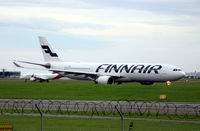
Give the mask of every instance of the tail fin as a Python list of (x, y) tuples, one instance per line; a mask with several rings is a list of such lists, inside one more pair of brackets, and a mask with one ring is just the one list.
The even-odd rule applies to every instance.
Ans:
[(60, 61), (60, 59), (59, 59), (57, 54), (55, 53), (54, 52), (50, 46), (48, 42), (45, 37), (38, 36), (40, 37), (38, 37), (40, 42), (40, 43), (43, 55), (44, 59), (46, 62), (55, 61)]

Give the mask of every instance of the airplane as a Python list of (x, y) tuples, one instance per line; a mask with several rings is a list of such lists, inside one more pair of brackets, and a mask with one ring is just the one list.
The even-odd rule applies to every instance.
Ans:
[[(63, 76), (61, 74), (55, 73), (28, 73), (20, 75), (20, 79), (24, 79), (26, 83), (28, 81), (26, 80), (34, 81), (34, 82), (38, 80), (39, 82), (43, 82), (44, 81), (49, 82), (49, 80), (53, 80), (62, 78)], [(18, 64), (14, 61), (13, 63), (16, 67), (28, 69), (42, 70), (44, 69), (35, 68), (31, 68), (22, 66)]]
[(35, 81), (43, 82), (44, 81), (49, 82), (49, 80), (52, 80), (62, 78), (63, 76), (59, 74), (55, 73), (56, 74), (48, 73), (42, 73), (44, 74), (40, 73), (33, 73), (35, 74), (31, 73), (27, 73), (22, 75), (21, 74), (20, 79), (24, 79), (26, 83), (27, 81), (28, 80), (36, 82)]
[(138, 82), (144, 85), (151, 85), (157, 82), (175, 81), (180, 79), (184, 77), (185, 76), (185, 72), (180, 69), (179, 67), (172, 65), (168, 64), (152, 63), (106, 63), (108, 62), (100, 63), (84, 63), (68, 62), (64, 62), (60, 60), (57, 54), (53, 50), (49, 44), (45, 37), (43, 37), (39, 36), (39, 40), (41, 47), (45, 63), (38, 63), (27, 61), (18, 61), (18, 62), (35, 65), (41, 66), (50, 71), (61, 74), (62, 75), (69, 78), (79, 80), (91, 80), (95, 82), (93, 83), (100, 84), (112, 84), (116, 83), (120, 84), (126, 82)]

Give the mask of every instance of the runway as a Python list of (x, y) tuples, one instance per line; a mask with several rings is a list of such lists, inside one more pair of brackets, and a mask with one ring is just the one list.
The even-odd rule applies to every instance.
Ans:
[(117, 112), (115, 108), (116, 105), (122, 113), (136, 113), (140, 115), (147, 114), (157, 114), (155, 115), (166, 114), (187, 115), (195, 115), (199, 117), (200, 117), (200, 103), (196, 103), (176, 102), (156, 102), (134, 101), (95, 101), (63, 100), (42, 100), (20, 99), (0, 99), (0, 111), (3, 112), (6, 110), (11, 109), (15, 112), (27, 110), (37, 111), (36, 110), (35, 104), (39, 104), (38, 105), (42, 110), (46, 112), (54, 110), (60, 112), (78, 111), (87, 112), (91, 112), (91, 115), (95, 113), (97, 114), (100, 113), (105, 113), (105, 114)]

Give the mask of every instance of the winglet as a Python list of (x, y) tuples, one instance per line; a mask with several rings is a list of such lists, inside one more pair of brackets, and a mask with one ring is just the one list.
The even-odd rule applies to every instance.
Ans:
[(23, 68), (25, 67), (21, 66), (14, 61), (13, 63), (16, 67)]

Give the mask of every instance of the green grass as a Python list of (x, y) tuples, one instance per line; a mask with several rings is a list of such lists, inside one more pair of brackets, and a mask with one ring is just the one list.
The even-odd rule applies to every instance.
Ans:
[(0, 98), (5, 98), (14, 99), (12, 98), (21, 99), (52, 99), (75, 100), (114, 100), (119, 101), (119, 100), (142, 101), (163, 101), (159, 99), (159, 95), (163, 94), (167, 95), (167, 100), (164, 101), (173, 102), (200, 102), (200, 80), (190, 80), (189, 84), (182, 80), (174, 82), (170, 86), (166, 86), (165, 83), (157, 83), (153, 85), (143, 85), (136, 83), (127, 83), (119, 85), (116, 84), (112, 85), (107, 85), (93, 84), (93, 82), (87, 81), (60, 80), (51, 81), (50, 83), (46, 83), (30, 82), (24, 83), (24, 81), (15, 79), (0, 79)]
[[(43, 127), (44, 131), (120, 131), (121, 129), (121, 125), (120, 120), (106, 119), (94, 119), (74, 118), (62, 118), (48, 117), (44, 117), (44, 123)], [(144, 121), (134, 120), (134, 130), (139, 131), (199, 131), (200, 129), (200, 124), (188, 123), (170, 122), (150, 121)], [(40, 130), (40, 117), (26, 116), (18, 116), (0, 115), (0, 124), (13, 124), (14, 126), (14, 130), (17, 131), (36, 131)], [(129, 123), (133, 120), (124, 120), (125, 126), (124, 131), (128, 131), (128, 129)]]

